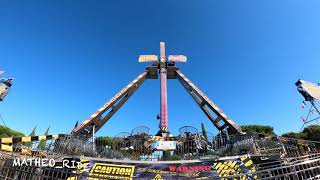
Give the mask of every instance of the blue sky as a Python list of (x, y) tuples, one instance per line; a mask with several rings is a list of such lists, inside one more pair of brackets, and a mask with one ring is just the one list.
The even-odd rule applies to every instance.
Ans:
[[(0, 1), (0, 69), (6, 71), (5, 77), (16, 77), (14, 85), (6, 100), (0, 104), (0, 113), (9, 127), (19, 130), (27, 134), (37, 125), (38, 133), (42, 133), (51, 125), (51, 133), (68, 133), (77, 121), (82, 122), (135, 77), (144, 70), (145, 65), (137, 62), (138, 54), (159, 54), (159, 41), (165, 41), (167, 45), (167, 54), (185, 54), (188, 58), (188, 63), (179, 65), (184, 74), (190, 79), (229, 116), (238, 124), (260, 124), (273, 126), (276, 132), (298, 131), (302, 125), (300, 117), (306, 113), (300, 107), (302, 99), (294, 84), (299, 78), (315, 82), (319, 81), (320, 53), (320, 1), (305, 1), (279, 0), (251, 1), (177, 1), (165, 0), (160, 2), (147, 0), (131, 1), (114, 0), (110, 1), (37, 1)], [(155, 118), (159, 111), (159, 80), (148, 80), (141, 87), (106, 125), (101, 130), (98, 135), (114, 135), (119, 132), (130, 131), (136, 126), (145, 125), (151, 128), (152, 133), (157, 133), (158, 122)], [(192, 125), (200, 129), (200, 122), (207, 124), (207, 131), (216, 132), (213, 126), (177, 81), (170, 80), (168, 85), (169, 119), (169, 128), (176, 134), (179, 128), (185, 125)]]

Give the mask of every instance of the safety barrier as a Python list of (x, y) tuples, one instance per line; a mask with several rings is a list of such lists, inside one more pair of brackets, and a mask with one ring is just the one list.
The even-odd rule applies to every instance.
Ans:
[[(215, 136), (212, 141), (207, 141), (197, 136), (186, 137), (186, 136), (173, 137), (169, 140), (173, 141), (174, 150), (164, 151), (159, 150), (155, 147), (157, 142), (161, 142), (161, 137), (145, 135), (139, 136), (117, 137), (111, 140), (98, 138), (93, 142), (85, 138), (69, 135), (53, 135), (45, 136), (23, 137), (1, 138), (1, 150), (14, 153), (19, 153), (23, 155), (36, 156), (56, 157), (71, 156), (85, 156), (106, 158), (139, 160), (150, 161), (204, 159), (215, 159), (221, 157), (243, 155), (247, 154), (261, 156), (279, 156), (279, 158), (298, 157), (319, 152), (320, 148), (320, 143), (316, 142), (280, 137), (261, 137), (257, 134), (244, 134), (246, 135), (228, 136)], [(38, 143), (44, 143), (40, 147)]]
[[(318, 150), (319, 146), (318, 142), (307, 141), (280, 137), (262, 137), (256, 134), (247, 134), (238, 136), (220, 136), (213, 138), (212, 142), (200, 140), (202, 138), (180, 137), (174, 137), (172, 140), (176, 142), (176, 149), (171, 151), (165, 152), (156, 151), (149, 146), (149, 143), (161, 139), (147, 135), (139, 136), (133, 136), (117, 137), (110, 142), (104, 139), (98, 139), (94, 142), (76, 136), (64, 135), (57, 135), (33, 138), (11, 138), (1, 139), (0, 164), (0, 179), (48, 179), (52, 178), (57, 179), (85, 179), (110, 177), (105, 171), (98, 170), (101, 168), (111, 168), (115, 166), (133, 166), (139, 170), (134, 172), (139, 175), (131, 177), (143, 177), (142, 175), (148, 173), (147, 179), (159, 179), (169, 177), (165, 172), (169, 174), (179, 174), (184, 177), (195, 178), (195, 174), (190, 172), (186, 173), (183, 171), (191, 171), (199, 167), (203, 168), (212, 167), (206, 174), (200, 176), (216, 179), (222, 178), (247, 179), (310, 179), (318, 177), (320, 173), (320, 155)], [(80, 158), (81, 157), (89, 161), (91, 165), (102, 163), (102, 165), (90, 169), (86, 171), (75, 168), (58, 168), (52, 167), (22, 166), (12, 167), (13, 159), (22, 157), (34, 157), (52, 159), (58, 161), (66, 157)], [(192, 163), (187, 159), (195, 159), (188, 170), (184, 165), (188, 162)], [(38, 147), (40, 142), (45, 142), (45, 149), (39, 149)], [(119, 161), (106, 162), (105, 158), (114, 159), (119, 159)], [(232, 156), (235, 154), (240, 154), (240, 156)], [(170, 170), (176, 169), (175, 172), (171, 172)], [(146, 160), (146, 164), (140, 164)], [(29, 147), (30, 142), (34, 145)], [(122, 162), (121, 159), (127, 159)], [(130, 161), (129, 159), (138, 161)], [(154, 172), (162, 172), (163, 174)]]

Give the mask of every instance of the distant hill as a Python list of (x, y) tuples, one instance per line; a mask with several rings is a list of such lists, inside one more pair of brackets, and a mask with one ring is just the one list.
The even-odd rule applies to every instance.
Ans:
[(0, 125), (0, 138), (6, 137), (19, 136), (24, 136), (24, 134), (18, 131), (13, 130), (7, 127)]

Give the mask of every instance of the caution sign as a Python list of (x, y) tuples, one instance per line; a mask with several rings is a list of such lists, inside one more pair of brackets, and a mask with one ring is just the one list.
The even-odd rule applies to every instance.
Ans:
[(153, 180), (163, 180), (163, 179), (160, 174), (157, 174), (154, 178)]
[(93, 179), (97, 179), (101, 178), (108, 179), (124, 179), (131, 180), (133, 176), (134, 172), (134, 166), (126, 165), (109, 164), (99, 163), (95, 163), (91, 170), (90, 171), (89, 175), (97, 178), (90, 178)]

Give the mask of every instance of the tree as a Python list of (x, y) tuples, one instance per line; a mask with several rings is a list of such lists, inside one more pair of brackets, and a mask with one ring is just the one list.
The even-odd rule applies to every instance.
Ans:
[(100, 136), (102, 137), (97, 137), (95, 140), (97, 146), (111, 146), (113, 143), (113, 138), (108, 136)]
[(305, 133), (301, 133), (289, 132), (290, 133), (285, 133), (281, 136), (286, 137), (300, 139), (307, 139), (307, 135)]
[(24, 134), (18, 131), (13, 130), (7, 127), (0, 125), (0, 138), (8, 137), (17, 136), (24, 136)]
[(291, 132), (283, 134), (282, 136), (292, 138), (302, 139), (316, 141), (320, 141), (320, 126), (318, 125), (310, 125), (312, 126), (305, 127), (302, 132), (299, 133)]
[(35, 136), (36, 134), (36, 126), (35, 126), (31, 133), (30, 132), (29, 136)]
[(247, 132), (254, 132), (266, 135), (267, 136), (271, 136), (275, 135), (274, 130), (273, 132), (274, 128), (270, 126), (256, 125), (244, 125), (242, 126), (241, 127), (242, 131)]
[(303, 128), (305, 129), (301, 132), (304, 133), (307, 135), (307, 139), (309, 140), (316, 141), (320, 141), (320, 126), (318, 125), (311, 125), (305, 128)]

